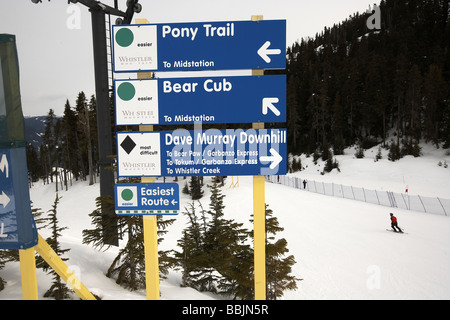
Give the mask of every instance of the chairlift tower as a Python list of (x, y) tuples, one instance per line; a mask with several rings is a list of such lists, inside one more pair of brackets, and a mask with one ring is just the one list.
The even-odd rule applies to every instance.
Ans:
[[(106, 16), (117, 16), (116, 24), (130, 24), (132, 20), (134, 13), (139, 13), (142, 8), (138, 1), (140, 0), (127, 0), (127, 9), (125, 12), (118, 10), (118, 0), (114, 0), (114, 7), (109, 6), (94, 0), (68, 0), (68, 4), (73, 3), (79, 3), (88, 7), (91, 14), (93, 41), (96, 92), (97, 114), (100, 178), (100, 197), (109, 197), (114, 201), (114, 172), (110, 169), (113, 165), (113, 148), (111, 118), (110, 107), (110, 86), (108, 72), (108, 43), (106, 23)], [(114, 210), (114, 206), (106, 206), (102, 205), (102, 221), (104, 232), (103, 236), (105, 244), (118, 246), (118, 235), (117, 218)], [(30, 0), (35, 4), (43, 2), (41, 0)]]

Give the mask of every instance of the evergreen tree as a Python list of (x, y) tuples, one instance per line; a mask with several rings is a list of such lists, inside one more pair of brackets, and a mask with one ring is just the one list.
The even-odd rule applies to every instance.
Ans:
[[(124, 248), (120, 249), (119, 252), (108, 269), (106, 275), (109, 277), (115, 277), (117, 283), (131, 290), (136, 290), (145, 288), (145, 270), (143, 238), (143, 225), (141, 216), (122, 216), (117, 219), (118, 230), (119, 228), (127, 238), (127, 242)], [(83, 244), (91, 244), (94, 248), (101, 249), (106, 246), (106, 250), (111, 247), (106, 244), (104, 236), (105, 230), (109, 227), (104, 224), (102, 216), (102, 207), (110, 210), (114, 210), (114, 199), (99, 197), (96, 200), (96, 208), (93, 212), (89, 214), (94, 228), (83, 230)]]
[[(63, 261), (67, 261), (69, 259), (62, 256), (71, 249), (62, 249), (59, 240), (61, 236), (61, 232), (68, 228), (64, 227), (60, 227), (57, 217), (57, 207), (61, 197), (57, 194), (51, 210), (48, 211), (49, 215), (47, 219), (48, 223), (47, 226), (51, 231), (51, 236), (45, 240), (54, 251)], [(61, 300), (69, 298), (69, 294), (70, 290), (55, 271), (51, 269), (50, 274), (54, 275), (53, 276), (53, 281), (51, 286), (44, 295), (44, 297), (52, 297), (57, 300)], [(46, 272), (49, 267), (47, 263), (42, 259), (38, 259), (37, 266), (42, 267)]]
[[(166, 279), (170, 269), (176, 265), (176, 261), (171, 255), (173, 252), (173, 250), (159, 250), (158, 253), (159, 257), (158, 262), (159, 260), (159, 271), (161, 279)], [(158, 246), (164, 239), (164, 235), (168, 232), (167, 228), (177, 220), (168, 218), (160, 214), (157, 218), (157, 226)]]
[(209, 210), (205, 212), (200, 202), (189, 204), (183, 213), (188, 217), (189, 223), (183, 233), (182, 238), (178, 241), (178, 245), (182, 250), (176, 253), (178, 264), (182, 269), (182, 285), (192, 287), (198, 290), (218, 293), (229, 297), (246, 299), (253, 296), (252, 270), (253, 266), (253, 253), (247, 241), (250, 232), (243, 228), (243, 224), (230, 220), (224, 219), (224, 206), (223, 202), (224, 196), (221, 192), (220, 186), (220, 179), (213, 177), (212, 184), (208, 186), (211, 190)]
[(393, 142), (392, 142), (390, 146), (389, 152), (388, 155), (388, 159), (391, 161), (395, 162), (395, 161), (400, 159), (401, 158), (401, 154), (399, 145), (397, 143)]
[(40, 163), (39, 160), (38, 154), (32, 144), (27, 142), (26, 147), (27, 167), (28, 167), (29, 175), (29, 179), (31, 179), (31, 182), (37, 182), (42, 174), (42, 168)]
[(80, 177), (80, 165), (78, 137), (77, 132), (78, 132), (77, 117), (76, 112), (72, 109), (68, 100), (67, 100), (64, 108), (63, 125), (63, 129), (65, 133), (64, 137), (65, 147), (65, 151), (67, 155), (66, 159), (67, 163), (67, 167), (73, 175), (77, 181)]
[(116, 283), (132, 291), (133, 291), (145, 288), (145, 258), (143, 232), (142, 216), (127, 216), (120, 220), (127, 220), (127, 226), (125, 232), (128, 238), (125, 247), (119, 250), (118, 254), (115, 258), (107, 271), (106, 276), (111, 278), (116, 277)]
[[(106, 243), (113, 243), (109, 239), (105, 239), (106, 231), (110, 227), (104, 220), (102, 214), (102, 208), (108, 211), (106, 212), (111, 212), (115, 210), (115, 205), (114, 200), (108, 197), (96, 197), (96, 209), (92, 212), (89, 215), (91, 219), (91, 224), (95, 227), (92, 229), (84, 229), (82, 233), (83, 237), (83, 244), (89, 244), (96, 248), (101, 249), (106, 246)], [(126, 228), (127, 220), (120, 217), (117, 220), (119, 230), (123, 230)], [(106, 222), (112, 223), (116, 223), (112, 219)]]
[(54, 129), (56, 116), (55, 115), (53, 109), (50, 109), (46, 117), (45, 122), (45, 126), (44, 133), (42, 137), (43, 142), (40, 150), (41, 156), (41, 160), (44, 164), (45, 172), (44, 172), (46, 179), (50, 178), (50, 182), (53, 182), (54, 167), (55, 157), (55, 152), (57, 143), (55, 134), (54, 133)]
[(96, 169), (98, 165), (98, 139), (97, 116), (97, 111), (96, 98), (92, 94), (88, 105), (89, 115), (89, 122), (91, 146), (92, 157), (93, 165), (93, 169), (92, 169), (94, 177), (94, 183), (95, 181), (95, 176), (98, 170)]
[(192, 200), (197, 200), (202, 198), (203, 196), (204, 191), (203, 193), (201, 182), (199, 177), (193, 177), (195, 176), (191, 177), (189, 192), (191, 196)]
[[(79, 135), (81, 143), (84, 149), (82, 153), (85, 155), (84, 159), (87, 158), (87, 163), (89, 179), (89, 185), (94, 185), (94, 166), (93, 161), (92, 140), (91, 133), (92, 135), (91, 127), (91, 123), (92, 123), (90, 115), (89, 106), (84, 92), (80, 92), (77, 99), (76, 104), (76, 108), (78, 112), (78, 126), (80, 130)], [(91, 100), (91, 103), (95, 103), (95, 102)]]
[[(208, 259), (206, 253), (203, 249), (204, 245), (204, 234), (205, 228), (204, 221), (204, 211), (200, 202), (197, 201), (197, 207), (195, 201), (193, 201), (187, 205), (182, 213), (187, 216), (189, 222), (187, 227), (183, 231), (182, 238), (178, 240), (177, 245), (181, 248), (181, 252), (174, 253), (178, 263), (182, 270), (182, 286), (187, 287), (192, 287), (202, 291), (206, 290), (207, 285), (202, 281), (200, 279), (203, 269), (207, 264)], [(196, 213), (199, 208), (202, 215), (201, 217)]]
[(360, 159), (364, 158), (365, 154), (364, 156), (364, 150), (362, 144), (362, 142), (358, 142), (357, 147), (356, 145), (356, 150), (355, 157), (359, 159)]
[(287, 92), (287, 125), (289, 134), (288, 141), (292, 142), (292, 147), (293, 151), (297, 150), (298, 146), (297, 146), (299, 134), (298, 121), (299, 123), (298, 106), (298, 95), (297, 91), (299, 86), (298, 78), (291, 76), (288, 80), (288, 84), (287, 84), (289, 88)]
[(431, 141), (438, 145), (441, 135), (441, 126), (444, 119), (445, 110), (449, 108), (450, 102), (447, 100), (450, 86), (448, 81), (447, 83), (442, 75), (442, 71), (440, 67), (435, 65), (430, 65), (429, 69), (425, 77), (424, 90), (425, 110), (425, 114), (424, 118), (426, 127), (425, 136), (426, 139)]
[(277, 218), (273, 216), (273, 212), (266, 203), (265, 215), (266, 217), (265, 223), (266, 233), (266, 281), (267, 285), (266, 292), (267, 299), (274, 300), (283, 296), (284, 290), (297, 290), (297, 281), (303, 280), (292, 275), (292, 266), (296, 263), (294, 256), (290, 255), (291, 256), (284, 257), (289, 251), (287, 247), (287, 241), (283, 238), (277, 240), (275, 236), (278, 233), (284, 230), (284, 228), (280, 227)]
[[(4, 256), (5, 250), (0, 250), (0, 271), (4, 268), (6, 261), (5, 257)], [(6, 282), (7, 281), (3, 280), (0, 276), (0, 292), (4, 289)]]
[(88, 169), (88, 165), (87, 161), (88, 157), (88, 148), (89, 140), (87, 136), (88, 128), (87, 129), (88, 121), (85, 119), (88, 119), (88, 114), (87, 110), (88, 108), (87, 101), (85, 93), (82, 90), (78, 95), (76, 100), (75, 107), (77, 118), (77, 126), (78, 132), (77, 132), (79, 151), (82, 179), (86, 180), (87, 175), (89, 174)]
[(182, 189), (182, 193), (188, 195), (190, 194), (189, 187), (187, 182), (186, 181)]
[[(118, 227), (127, 238), (127, 242), (124, 248), (120, 249), (119, 252), (108, 269), (106, 275), (111, 278), (115, 278), (117, 283), (124, 287), (134, 291), (145, 288), (145, 258), (143, 228), (143, 216), (121, 216), (118, 220)], [(83, 230), (83, 243), (92, 245), (96, 248), (101, 249), (107, 245), (103, 236), (104, 231), (107, 227), (102, 220), (102, 207), (111, 207), (114, 211), (114, 201), (108, 198), (97, 197), (97, 207), (90, 215), (95, 229), (87, 229)], [(160, 276), (164, 278), (173, 263), (168, 251), (159, 251), (159, 266)], [(157, 221), (158, 231), (158, 243), (162, 242), (167, 227), (174, 222), (174, 219), (165, 220), (160, 216)], [(111, 246), (108, 245), (107, 249)]]
[(250, 268), (245, 262), (245, 258), (251, 255), (249, 244), (245, 243), (250, 233), (242, 226), (244, 225), (233, 220), (224, 219), (224, 206), (223, 202), (224, 196), (219, 188), (217, 179), (213, 178), (212, 184), (208, 186), (211, 191), (209, 210), (206, 213), (210, 216), (209, 220), (204, 238), (204, 250), (209, 260), (208, 262), (209, 272), (206, 272), (206, 277), (210, 282), (215, 277), (217, 283), (215, 287), (211, 286), (210, 291), (216, 291), (222, 294), (236, 298), (238, 294), (243, 294), (245, 285), (244, 281), (248, 279), (250, 272)]
[(444, 143), (443, 146), (445, 148), (450, 148), (450, 105), (448, 105), (445, 109), (443, 115), (442, 137), (443, 143)]
[(54, 156), (55, 170), (55, 181), (56, 181), (55, 185), (56, 189), (55, 191), (58, 192), (58, 184), (60, 181), (62, 189), (61, 164), (62, 163), (64, 163), (63, 155), (65, 154), (61, 151), (63, 151), (61, 147), (62, 123), (61, 119), (57, 118), (55, 124), (54, 128), (55, 144)]
[(422, 95), (422, 77), (420, 73), (418, 65), (414, 65), (411, 69), (409, 73), (408, 82), (408, 88), (405, 95), (405, 104), (406, 122), (405, 126), (407, 128), (405, 133), (409, 136), (415, 139), (421, 139), (421, 122), (420, 124), (421, 113), (420, 106), (422, 103), (421, 99)]

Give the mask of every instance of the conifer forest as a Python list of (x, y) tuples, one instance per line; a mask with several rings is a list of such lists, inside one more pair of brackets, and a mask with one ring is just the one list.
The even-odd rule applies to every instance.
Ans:
[(449, 100), (450, 78), (450, 29), (449, 0), (419, 0), (403, 1), (385, 0), (379, 6), (381, 13), (379, 29), (368, 29), (367, 22), (372, 13), (354, 14), (345, 21), (326, 28), (313, 39), (303, 39), (289, 47), (287, 52), (288, 98), (288, 135), (289, 151), (293, 153), (309, 153), (327, 151), (330, 147), (335, 154), (341, 154), (345, 147), (358, 143), (365, 149), (384, 141), (385, 146), (399, 149), (398, 157), (407, 154), (419, 155), (416, 144), (421, 139), (450, 147), (450, 104)]

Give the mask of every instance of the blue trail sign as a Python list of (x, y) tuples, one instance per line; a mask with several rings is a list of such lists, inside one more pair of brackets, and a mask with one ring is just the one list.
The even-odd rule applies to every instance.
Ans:
[(127, 80), (115, 80), (116, 125), (148, 125), (157, 124), (161, 125), (203, 123), (242, 123), (265, 122), (286, 122), (286, 75), (275, 75), (260, 77), (253, 76), (239, 77), (216, 77), (171, 79)]
[(192, 131), (182, 130), (155, 132), (117, 132), (118, 175), (122, 177), (165, 176), (229, 176), (282, 175), (286, 174), (287, 147), (286, 142), (286, 129), (251, 129), (223, 130), (212, 129), (208, 130), (196, 130)]
[(0, 34), (0, 249), (27, 249), (36, 245), (38, 241), (38, 236), (30, 205), (30, 201), (26, 155), (26, 145), (20, 91), (19, 71), (15, 35)]
[(30, 205), (30, 196), (29, 196), (26, 154), (25, 148), (10, 148), (6, 149), (0, 149), (0, 249), (26, 249), (37, 245), (37, 230), (34, 222)]
[(179, 190), (179, 185), (176, 183), (133, 183), (125, 184), (115, 184), (115, 210), (117, 215), (177, 215), (180, 209)]
[(113, 43), (113, 54), (114, 72), (174, 71), (222, 70), (231, 69), (286, 69), (286, 20), (264, 20), (262, 21), (205, 22), (189, 23), (156, 24), (134, 25), (116, 25), (112, 27)]

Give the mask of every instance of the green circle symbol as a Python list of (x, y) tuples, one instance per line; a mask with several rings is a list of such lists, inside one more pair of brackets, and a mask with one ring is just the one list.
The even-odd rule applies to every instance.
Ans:
[(121, 84), (120, 84), (117, 91), (119, 98), (125, 101), (129, 101), (133, 99), (136, 93), (136, 90), (134, 86), (129, 82), (125, 82)]
[(134, 39), (134, 35), (132, 31), (130, 29), (126, 28), (122, 28), (116, 32), (116, 41), (119, 46), (123, 47), (127, 47), (131, 45), (133, 43)]
[(133, 199), (134, 195), (132, 191), (133, 190), (128, 189), (124, 189), (121, 193), (121, 195), (122, 199), (126, 201), (131, 201), (129, 200)]

